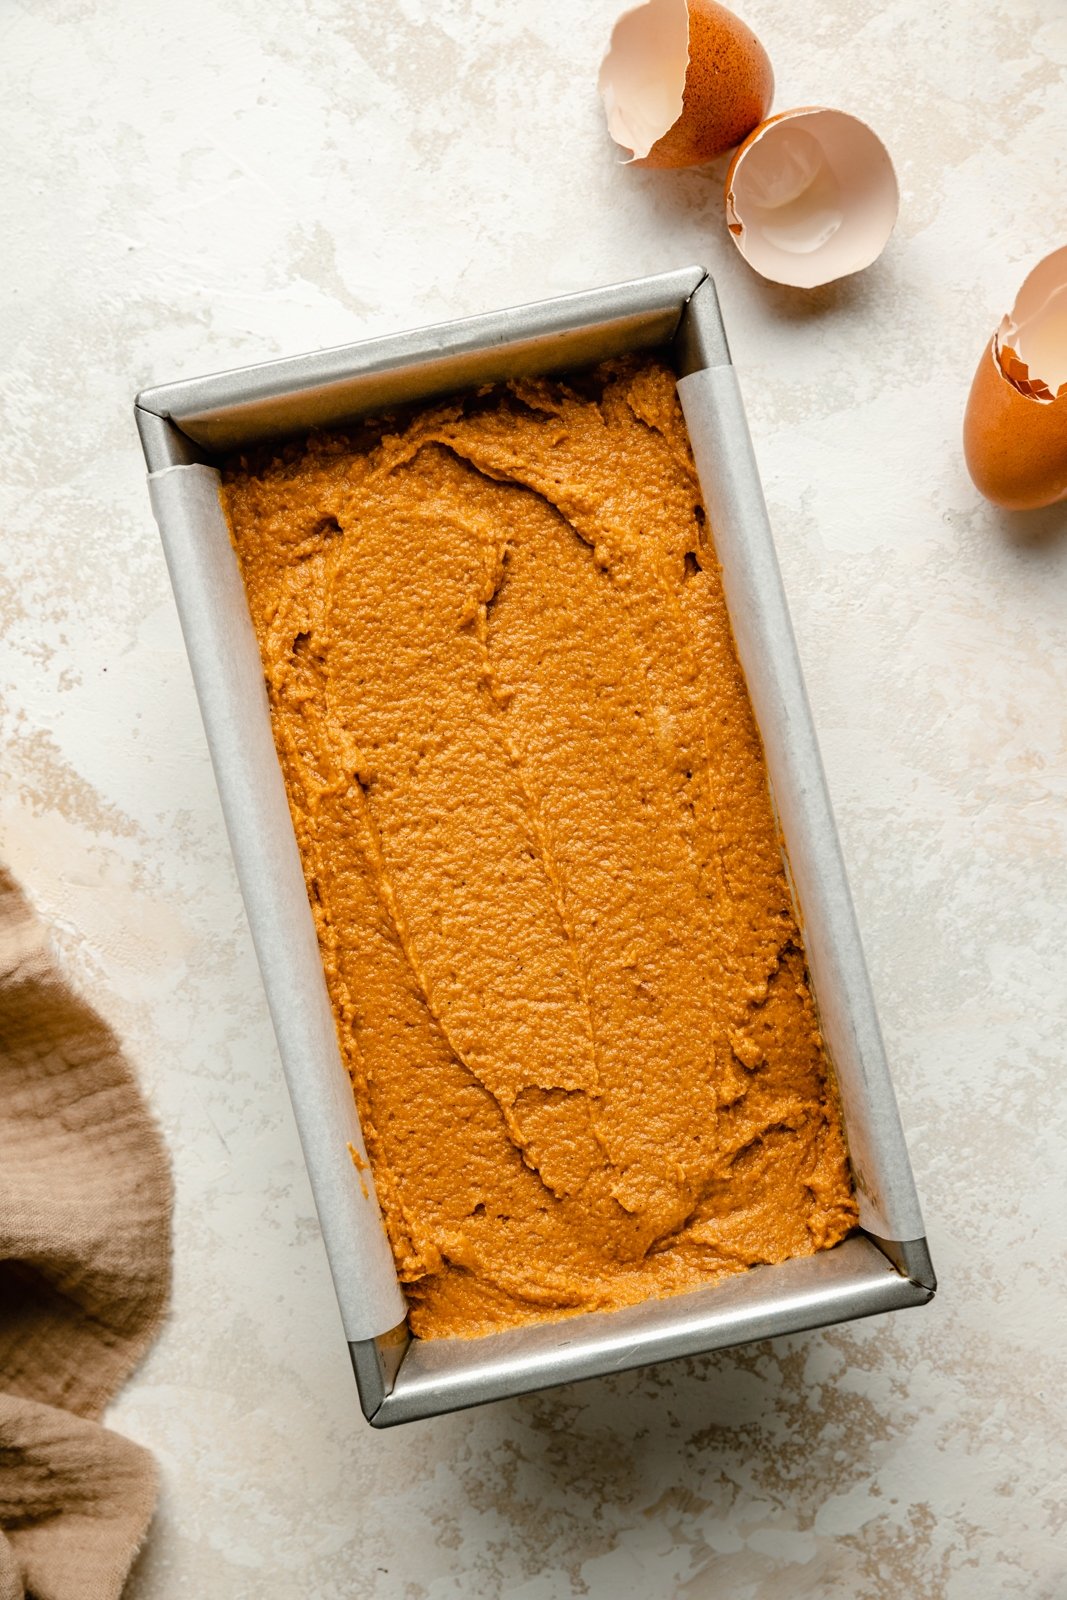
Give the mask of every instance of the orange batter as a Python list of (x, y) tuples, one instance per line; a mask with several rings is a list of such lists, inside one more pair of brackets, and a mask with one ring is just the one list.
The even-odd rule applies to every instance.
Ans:
[(230, 467), (223, 491), (265, 665), (275, 732), (338, 1025), (413, 1331), (423, 1337), (466, 1335), (687, 1290), (755, 1264), (808, 1254), (837, 1242), (857, 1221), (845, 1150), (770, 811), (763, 758), (735, 651), (672, 375), (657, 359), (614, 361), (570, 382), (522, 381), (345, 438), (318, 439)]

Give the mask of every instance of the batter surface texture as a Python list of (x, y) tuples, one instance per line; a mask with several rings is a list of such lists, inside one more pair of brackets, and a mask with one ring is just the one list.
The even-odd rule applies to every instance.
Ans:
[(345, 437), (322, 438), (230, 465), (223, 491), (265, 667), (275, 733), (338, 1026), (414, 1334), (467, 1335), (692, 1289), (726, 1274), (834, 1245), (857, 1221), (845, 1151), (770, 810), (763, 757), (737, 660), (673, 376), (656, 358), (629, 358), (566, 382), (529, 379)]

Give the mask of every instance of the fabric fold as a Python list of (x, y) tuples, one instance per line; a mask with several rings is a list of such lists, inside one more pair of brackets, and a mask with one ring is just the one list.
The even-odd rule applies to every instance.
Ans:
[(60, 975), (44, 929), (9, 875), (0, 870), (0, 1600), (116, 1600), (150, 1520), (157, 1492), (155, 1466), (147, 1451), (100, 1426), (97, 1418), (151, 1343), (163, 1319), (170, 1288), (172, 1184), (165, 1146), (112, 1030)]

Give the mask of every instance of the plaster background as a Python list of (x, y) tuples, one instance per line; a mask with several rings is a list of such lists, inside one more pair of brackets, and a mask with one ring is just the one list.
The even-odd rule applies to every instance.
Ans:
[[(165, 1479), (161, 1508), (128, 1590), (132, 1600), (442, 1600), (690, 1597), (694, 1600), (1058, 1600), (1067, 1594), (1063, 1217), (1067, 1215), (1061, 933), (1067, 906), (1067, 509), (1014, 518), (982, 504), (967, 480), (958, 443), (964, 400), (978, 353), (1032, 263), (1061, 242), (1067, 170), (1067, 16), (1060, 0), (822, 0), (813, 8), (745, 0), (778, 73), (777, 107), (823, 101), (867, 116), (895, 154), (904, 197), (900, 224), (881, 262), (861, 277), (810, 295), (764, 286), (739, 260), (722, 227), (718, 173), (642, 174), (616, 166), (593, 87), (617, 0), (438, 0), (189, 0), (164, 7), (155, 0), (6, 0), (0, 12), (3, 487), (0, 491), (0, 850), (52, 924), (69, 968), (126, 1040), (169, 1138), (178, 1178), (176, 1300), (166, 1332), (110, 1416), (159, 1455)], [(941, 1284), (931, 1308), (512, 1402), (381, 1436), (363, 1426), (234, 875), (144, 480), (129, 403), (145, 384), (697, 261), (716, 274), (747, 404)]]

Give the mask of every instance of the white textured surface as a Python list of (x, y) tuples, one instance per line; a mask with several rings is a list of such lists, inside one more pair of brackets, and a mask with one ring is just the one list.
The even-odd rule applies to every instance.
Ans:
[[(1057, 1600), (1067, 1593), (1063, 1219), (1066, 1214), (1062, 930), (1067, 904), (1067, 510), (1014, 519), (981, 504), (962, 469), (958, 433), (972, 366), (1030, 264), (1060, 243), (1067, 178), (1067, 23), (1060, 0), (826, 0), (813, 6), (745, 5), (777, 68), (779, 107), (822, 100), (867, 117), (896, 155), (905, 203), (883, 261), (860, 279), (808, 296), (761, 286), (725, 238), (714, 174), (644, 174), (615, 166), (592, 87), (616, 0), (189, 1), (8, 0), (0, 16), (4, 372), (0, 848), (55, 926), (70, 967), (127, 1040), (168, 1133), (178, 1175), (176, 1298), (169, 1328), (112, 1416), (160, 1455), (165, 1485), (160, 1513), (129, 1590), (136, 1600), (207, 1594), (214, 1600), (566, 1600), (681, 1595), (703, 1600)], [(943, 1289), (931, 1309), (564, 1391), (377, 1437), (361, 1418), (231, 865), (129, 411), (140, 385), (701, 259), (716, 271), (745, 393)]]

